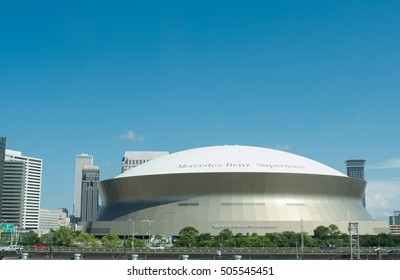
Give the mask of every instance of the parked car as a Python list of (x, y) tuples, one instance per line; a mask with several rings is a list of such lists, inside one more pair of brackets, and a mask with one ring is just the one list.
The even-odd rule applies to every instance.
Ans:
[(400, 254), (400, 249), (392, 249), (387, 252), (389, 254)]
[(164, 246), (160, 245), (153, 245), (148, 248), (156, 250), (159, 249), (161, 250), (164, 249)]
[(19, 245), (11, 245), (7, 246), (4, 246), (0, 247), (0, 251), (17, 251), (21, 250), (22, 247)]
[(48, 248), (44, 245), (35, 245), (33, 246), (32, 247), (32, 248), (37, 249), (44, 249)]

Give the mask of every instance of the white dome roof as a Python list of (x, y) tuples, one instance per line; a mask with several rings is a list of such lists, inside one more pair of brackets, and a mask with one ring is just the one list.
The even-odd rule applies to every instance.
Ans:
[(191, 173), (214, 173), (223, 172), (227, 173), (232, 172), (238, 173), (242, 172), (281, 173), (313, 174), (339, 176), (347, 177), (342, 173), (325, 165), (310, 159), (283, 151), (266, 148), (247, 146), (227, 146), (215, 146), (192, 149), (174, 153), (160, 157), (138, 166), (117, 176), (117, 178), (124, 177), (149, 175), (164, 174)]

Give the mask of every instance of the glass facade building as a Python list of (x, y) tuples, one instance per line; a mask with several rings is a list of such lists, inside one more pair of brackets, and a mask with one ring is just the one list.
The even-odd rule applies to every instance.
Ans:
[[(347, 175), (352, 178), (359, 179), (364, 181), (364, 175), (365, 160), (361, 160), (359, 159), (357, 160), (348, 160), (345, 162), (347, 170)], [(365, 192), (364, 190), (362, 197), (362, 203), (364, 207), (365, 209), (366, 207), (366, 201)]]
[(121, 167), (121, 173), (123, 173), (137, 166), (142, 164), (159, 157), (170, 154), (166, 151), (127, 151), (124, 156), (122, 160)]
[(74, 198), (73, 211), (73, 215), (78, 221), (81, 216), (81, 199), (82, 177), (82, 170), (83, 170), (85, 166), (92, 166), (93, 164), (93, 156), (88, 154), (81, 154), (76, 156), (75, 177), (75, 183)]
[(400, 211), (394, 211), (392, 216), (389, 216), (389, 222), (390, 232), (393, 234), (400, 234)]
[(5, 154), (6, 144), (6, 137), (0, 137), (0, 188), (2, 184), (2, 177), (4, 165)]
[(0, 137), (0, 219), (1, 217), (1, 207), (2, 195), (3, 181), (4, 163), (5, 157), (6, 141), (6, 137)]
[(98, 166), (86, 166), (82, 171), (82, 178), (81, 201), (81, 222), (86, 222), (91, 220), (97, 212), (99, 207), (99, 192), (98, 188), (100, 173)]

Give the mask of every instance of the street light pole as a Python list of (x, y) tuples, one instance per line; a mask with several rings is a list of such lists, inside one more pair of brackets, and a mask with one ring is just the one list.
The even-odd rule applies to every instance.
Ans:
[(132, 253), (134, 253), (134, 238), (135, 240), (134, 234), (135, 236), (134, 227), (134, 221), (131, 219), (128, 220), (131, 221), (132, 221), (132, 243), (131, 245)]
[(151, 224), (152, 220), (149, 220), (149, 247), (151, 247), (151, 233), (150, 232), (151, 228)]
[(134, 253), (134, 244), (135, 240), (134, 242), (135, 238), (134, 225), (134, 221), (132, 221), (132, 253)]
[(303, 221), (301, 218), (301, 250), (302, 254), (304, 250), (304, 232), (303, 225)]
[(150, 233), (151, 229), (151, 224), (153, 221), (154, 220), (149, 220), (145, 219), (147, 220), (139, 220), (142, 222), (147, 222), (149, 223), (148, 236), (149, 240), (148, 241), (149, 245), (148, 245), (150, 248), (151, 238), (151, 231)]

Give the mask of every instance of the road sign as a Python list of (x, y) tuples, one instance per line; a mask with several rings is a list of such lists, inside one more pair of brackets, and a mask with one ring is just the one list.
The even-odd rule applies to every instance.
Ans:
[(0, 224), (0, 230), (3, 230), (4, 233), (10, 233), (14, 232), (14, 224), (10, 224), (2, 223), (4, 224)]

